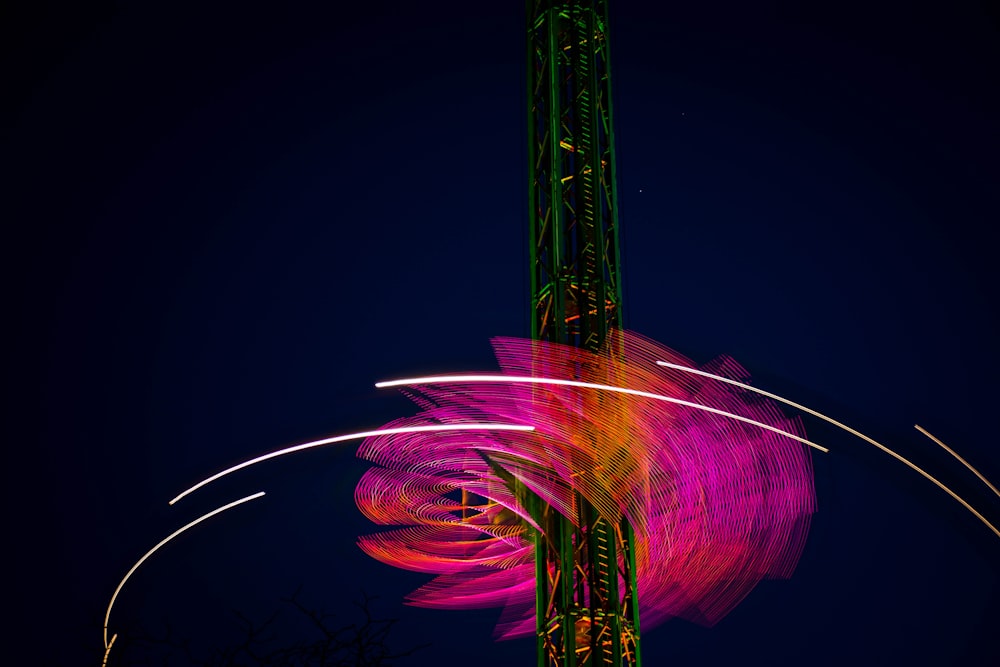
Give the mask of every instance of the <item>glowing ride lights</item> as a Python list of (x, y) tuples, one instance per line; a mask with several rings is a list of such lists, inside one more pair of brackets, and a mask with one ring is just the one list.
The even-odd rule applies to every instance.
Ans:
[[(734, 380), (716, 375), (700, 370), (664, 361), (658, 360), (657, 365), (679, 371), (717, 380), (761, 395), (798, 409), (823, 420), (865, 441), (891, 456), (916, 472), (943, 490), (1000, 537), (1000, 530), (964, 499), (959, 496), (950, 488), (918, 466), (901, 455), (866, 435), (834, 419), (800, 404), (771, 393)], [(916, 430), (930, 439), (963, 465), (986, 485), (996, 495), (1000, 498), (1000, 491), (978, 470), (940, 440), (919, 425), (915, 425)]]
[[(647, 629), (669, 618), (680, 617), (710, 626), (723, 617), (764, 577), (790, 577), (803, 547), (815, 501), (808, 447), (825, 453), (829, 450), (807, 439), (797, 419), (788, 419), (775, 405), (782, 403), (829, 422), (891, 455), (945, 491), (1000, 537), (1000, 531), (965, 500), (915, 464), (875, 440), (817, 411), (739, 381), (747, 373), (731, 359), (720, 358), (700, 368), (668, 348), (630, 332), (613, 332), (603, 354), (537, 340), (498, 338), (492, 342), (503, 373), (430, 376), (377, 383), (377, 387), (399, 387), (424, 410), (376, 429), (344, 434), (279, 449), (222, 470), (175, 496), (170, 505), (225, 475), (274, 458), (330, 444), (362, 439), (357, 455), (377, 464), (362, 476), (354, 493), (358, 507), (371, 521), (397, 528), (359, 538), (359, 546), (372, 557), (401, 568), (438, 575), (407, 598), (413, 605), (456, 609), (502, 606), (496, 637), (511, 638), (535, 633), (535, 539), (540, 525), (526, 501), (534, 497), (567, 517), (577, 517), (576, 505), (582, 497), (613, 523), (625, 518), (635, 530), (637, 579), (643, 627)], [(210, 511), (164, 538), (133, 565), (111, 595), (104, 622), (105, 664), (118, 635), (107, 636), (111, 610), (126, 581), (154, 552), (186, 530), (219, 513), (264, 495), (263, 491)], [(948, 452), (1000, 497), (1000, 490), (964, 459), (920, 426), (915, 428)], [(586, 632), (587, 616), (577, 617), (578, 632)]]
[[(255, 464), (281, 456), (326, 445), (380, 435), (399, 433), (410, 433), (488, 429), (496, 431), (530, 431), (533, 427), (515, 424), (465, 423), (461, 424), (436, 424), (364, 431), (335, 436), (280, 449), (248, 460), (223, 470), (205, 479), (182, 492), (169, 501), (170, 506), (193, 492), (222, 477)], [(109, 620), (113, 606), (125, 583), (144, 561), (164, 545), (187, 530), (215, 515), (247, 502), (264, 496), (265, 492), (258, 492), (215, 509), (186, 524), (163, 539), (147, 552), (129, 569), (112, 594), (106, 612), (103, 629), (104, 658), (101, 665), (106, 665), (112, 648), (117, 638), (117, 633), (108, 638)]]
[[(380, 383), (376, 386), (401, 386), (424, 411), (386, 425), (395, 428), (422, 423), (490, 420), (534, 425), (533, 432), (395, 433), (366, 438), (357, 454), (377, 464), (363, 475), (355, 492), (358, 506), (373, 522), (397, 528), (359, 538), (360, 547), (374, 558), (401, 568), (438, 575), (407, 597), (412, 605), (440, 608), (504, 607), (495, 635), (501, 639), (535, 633), (534, 534), (540, 529), (525, 500), (530, 493), (569, 518), (581, 496), (613, 523), (625, 517), (635, 530), (638, 596), (643, 629), (677, 616), (711, 626), (737, 605), (763, 577), (789, 577), (802, 551), (815, 501), (811, 463), (806, 445), (827, 451), (806, 439), (798, 421), (784, 416), (771, 401), (697, 376), (669, 377), (654, 362), (662, 357), (691, 364), (665, 347), (634, 334), (615, 334), (604, 355), (548, 342), (501, 338), (492, 341), (503, 374), (440, 376)], [(737, 378), (746, 374), (732, 361), (720, 361), (706, 368)]]
[[(700, 369), (673, 351), (630, 332), (615, 334), (605, 355), (540, 341), (496, 338), (493, 345), (505, 374), (444, 375), (379, 382), (376, 387), (401, 387), (424, 411), (415, 417), (390, 423), (397, 429), (414, 422), (497, 418), (534, 424), (534, 432), (465, 438), (447, 434), (389, 434), (366, 439), (357, 454), (381, 466), (364, 473), (355, 493), (360, 510), (377, 524), (403, 526), (359, 539), (361, 548), (377, 559), (401, 568), (439, 575), (407, 598), (412, 605), (441, 608), (504, 607), (495, 635), (502, 639), (534, 633), (534, 536), (540, 527), (524, 504), (525, 489), (567, 517), (575, 517), (574, 502), (582, 496), (613, 522), (624, 515), (636, 531), (639, 599), (644, 629), (675, 616), (711, 625), (733, 608), (762, 577), (790, 575), (802, 548), (814, 502), (810, 462), (800, 443), (826, 453), (827, 449), (805, 438), (797, 421), (786, 419), (774, 405), (781, 402), (831, 423), (892, 456), (938, 486), (1000, 537), (1000, 530), (959, 495), (912, 462), (877, 441), (817, 411), (736, 380), (747, 374), (731, 360), (721, 358)], [(920, 426), (915, 426), (981, 479), (999, 497), (1000, 492), (975, 468)]]
[(461, 424), (434, 424), (362, 431), (330, 437), (284, 448), (250, 459), (225, 469), (193, 485), (170, 500), (168, 504), (173, 505), (186, 496), (212, 482), (237, 471), (274, 458), (321, 446), (393, 433), (415, 433), (433, 431), (495, 430), (499, 431), (508, 430), (522, 431), (533, 430), (531, 426), (514, 424), (476, 423), (463, 423)]

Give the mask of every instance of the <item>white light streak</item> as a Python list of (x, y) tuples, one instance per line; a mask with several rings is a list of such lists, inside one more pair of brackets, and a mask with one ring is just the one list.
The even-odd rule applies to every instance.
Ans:
[(447, 375), (410, 378), (379, 382), (375, 386), (381, 388), (426, 384), (441, 384), (467, 382), (492, 382), (534, 384), (578, 387), (625, 394), (672, 403), (708, 412), (753, 425), (792, 439), (826, 453), (828, 449), (804, 438), (769, 425), (735, 414), (707, 406), (664, 395), (622, 387), (572, 380), (552, 378), (506, 375), (485, 375), (467, 374), (465, 375)]
[(265, 454), (238, 464), (221, 471), (201, 481), (179, 494), (168, 503), (172, 505), (192, 492), (218, 479), (236, 471), (270, 459), (319, 446), (375, 436), (406, 433), (477, 430), (512, 431), (532, 431), (535, 427), (527, 425), (483, 423), (463, 423), (461, 424), (442, 424), (388, 428), (345, 434), (292, 446)]
[[(777, 395), (734, 380), (700, 370), (663, 361), (656, 361), (657, 365), (716, 380), (754, 392), (803, 411), (840, 428), (865, 441), (901, 462), (934, 484), (954, 499), (975, 516), (1000, 538), (1000, 530), (967, 502), (944, 484), (918, 466), (899, 454), (864, 434), (834, 419), (800, 404)], [(960, 457), (938, 440), (918, 426), (916, 428), (943, 447), (975, 473), (996, 492), (996, 488)]]
[(162, 540), (141, 557), (124, 576), (111, 597), (104, 621), (103, 636), (105, 647), (105, 663), (107, 659), (107, 655), (117, 635), (113, 636), (109, 643), (107, 635), (110, 615), (113, 605), (119, 593), (128, 579), (144, 561), (165, 544), (190, 528), (215, 515), (239, 505), (258, 498), (264, 496), (265, 492), (259, 492), (252, 495), (239, 499), (205, 514), (180, 528)]

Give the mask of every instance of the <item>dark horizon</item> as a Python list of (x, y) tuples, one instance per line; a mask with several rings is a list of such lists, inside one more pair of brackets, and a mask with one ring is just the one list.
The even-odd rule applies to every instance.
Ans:
[[(69, 666), (100, 658), (101, 623), (109, 597), (126, 570), (156, 542), (203, 512), (261, 489), (269, 495), (191, 530), (140, 567), (116, 603), (111, 630), (169, 619), (185, 637), (207, 642), (240, 634), (231, 608), (264, 617), (301, 584), (305, 601), (348, 618), (361, 591), (378, 596), (376, 611), (399, 619), (393, 644), (433, 643), (399, 665), (476, 663), (484, 667), (533, 659), (533, 641), (492, 642), (498, 610), (456, 613), (404, 607), (403, 597), (430, 577), (392, 569), (365, 557), (356, 538), (379, 529), (359, 515), (351, 495), (365, 465), (348, 446), (294, 455), (232, 476), (169, 508), (167, 501), (195, 481), (241, 460), (291, 444), (368, 428), (417, 411), (413, 403), (374, 382), (424, 372), (492, 370), (491, 336), (528, 336), (523, 6), (488, 7), (447, 1), (419, 8), (407, 3), (262, 11), (100, 3), (83, 9), (36, 5), (0, 22), (6, 97), (0, 141), (5, 188), (3, 216), (12, 235), (5, 264), (13, 333), (7, 365), (13, 395), (4, 498), (13, 560), (15, 662)], [(748, 369), (754, 384), (828, 414), (907, 454), (1000, 522), (1000, 500), (912, 425), (925, 426), (997, 484), (1000, 462), (990, 421), (997, 393), (1000, 290), (990, 233), (1000, 211), (998, 192), (1000, 17), (973, 2), (926, 9), (891, 2), (830, 7), (656, 6), (617, 0), (610, 7), (626, 326), (701, 363), (726, 354)], [(713, 629), (675, 620), (643, 633), (644, 664), (715, 664), (741, 659), (776, 665), (892, 664), (991, 665), (1000, 660), (1000, 540), (944, 493), (880, 452), (806, 416), (805, 431), (832, 452), (813, 456), (819, 506), (801, 562), (790, 580), (764, 582)]]

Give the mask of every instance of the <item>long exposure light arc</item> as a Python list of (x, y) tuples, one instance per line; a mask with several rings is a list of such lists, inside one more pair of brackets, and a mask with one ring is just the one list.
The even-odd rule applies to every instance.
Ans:
[[(668, 379), (655, 364), (657, 358), (686, 363), (682, 356), (634, 332), (617, 331), (602, 351), (591, 351), (545, 341), (500, 336), (491, 340), (500, 370), (378, 382), (378, 388), (399, 387), (422, 411), (385, 426), (461, 420), (534, 424), (533, 434), (482, 434), (469, 438), (445, 434), (398, 435), (364, 440), (357, 455), (374, 464), (358, 482), (354, 500), (362, 514), (385, 529), (358, 538), (363, 552), (388, 565), (435, 576), (406, 597), (408, 605), (440, 609), (503, 608), (493, 635), (499, 640), (533, 636), (538, 613), (536, 536), (554, 530), (536, 510), (541, 502), (586, 534), (589, 524), (577, 514), (575, 503), (582, 497), (613, 525), (628, 523), (635, 535), (636, 610), (646, 630), (674, 617), (710, 627), (726, 616), (762, 579), (789, 578), (802, 553), (816, 504), (810, 451), (820, 448), (808, 440), (800, 419), (784, 416), (777, 403), (711, 382)], [(739, 378), (746, 372), (733, 361), (721, 358), (705, 368)], [(458, 490), (478, 503), (471, 513), (456, 499)]]
[[(834, 419), (800, 404), (775, 394), (732, 379), (709, 373), (705, 371), (663, 361), (656, 361), (657, 365), (723, 382), (764, 396), (803, 411), (842, 429), (865, 441), (891, 456), (918, 473), (941, 489), (964, 507), (1000, 538), (1000, 530), (969, 503), (947, 486), (918, 466), (901, 455), (866, 435)], [(943, 443), (920, 427), (915, 427), (945, 449), (972, 471), (996, 493), (1000, 495), (996, 488), (981, 474)]]
[(104, 655), (102, 661), (102, 667), (106, 667), (110, 652), (117, 638), (117, 634), (113, 634), (109, 643), (108, 641), (104, 651)]
[(181, 527), (162, 540), (148, 551), (129, 569), (116, 588), (109, 602), (104, 620), (103, 637), (105, 648), (105, 661), (117, 634), (113, 635), (109, 643), (107, 635), (111, 611), (116, 599), (126, 582), (137, 569), (144, 562), (154, 553), (170, 541), (194, 526), (218, 514), (237, 506), (264, 496), (265, 492), (261, 491), (229, 503), (209, 512)]
[(514, 431), (530, 431), (535, 428), (529, 425), (482, 423), (463, 423), (461, 424), (444, 424), (413, 426), (371, 430), (335, 436), (288, 447), (247, 460), (223, 470), (201, 481), (182, 492), (168, 502), (172, 505), (191, 493), (229, 474), (267, 460), (304, 450), (325, 445), (383, 435), (427, 432), (475, 430)]
[(915, 424), (914, 427), (921, 433), (926, 436), (942, 448), (961, 463), (981, 480), (985, 485), (989, 487), (994, 494), (1000, 497), (1000, 490), (992, 483), (978, 470), (970, 464), (962, 457), (944, 443), (921, 426)]
[(789, 438), (825, 453), (830, 452), (827, 448), (809, 440), (770, 425), (729, 412), (708, 406), (660, 394), (611, 385), (555, 378), (507, 375), (459, 374), (408, 378), (377, 382), (376, 388), (462, 382), (495, 382), (519, 384), (532, 384), (574, 387), (619, 393), (677, 404), (729, 418), (758, 427)]

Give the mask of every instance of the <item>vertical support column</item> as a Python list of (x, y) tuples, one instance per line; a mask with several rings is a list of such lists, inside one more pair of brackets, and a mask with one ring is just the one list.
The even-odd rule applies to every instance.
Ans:
[[(621, 327), (621, 295), (609, 57), (607, 0), (527, 0), (527, 50), (529, 202), (532, 338), (608, 353), (604, 348), (610, 330)], [(536, 536), (536, 623), (539, 667), (581, 666), (619, 667), (640, 665), (638, 613), (632, 529), (624, 519), (603, 517), (589, 502), (577, 495), (574, 516), (565, 517), (523, 489), (519, 491), (542, 529)], [(601, 410), (599, 400), (587, 409)]]

